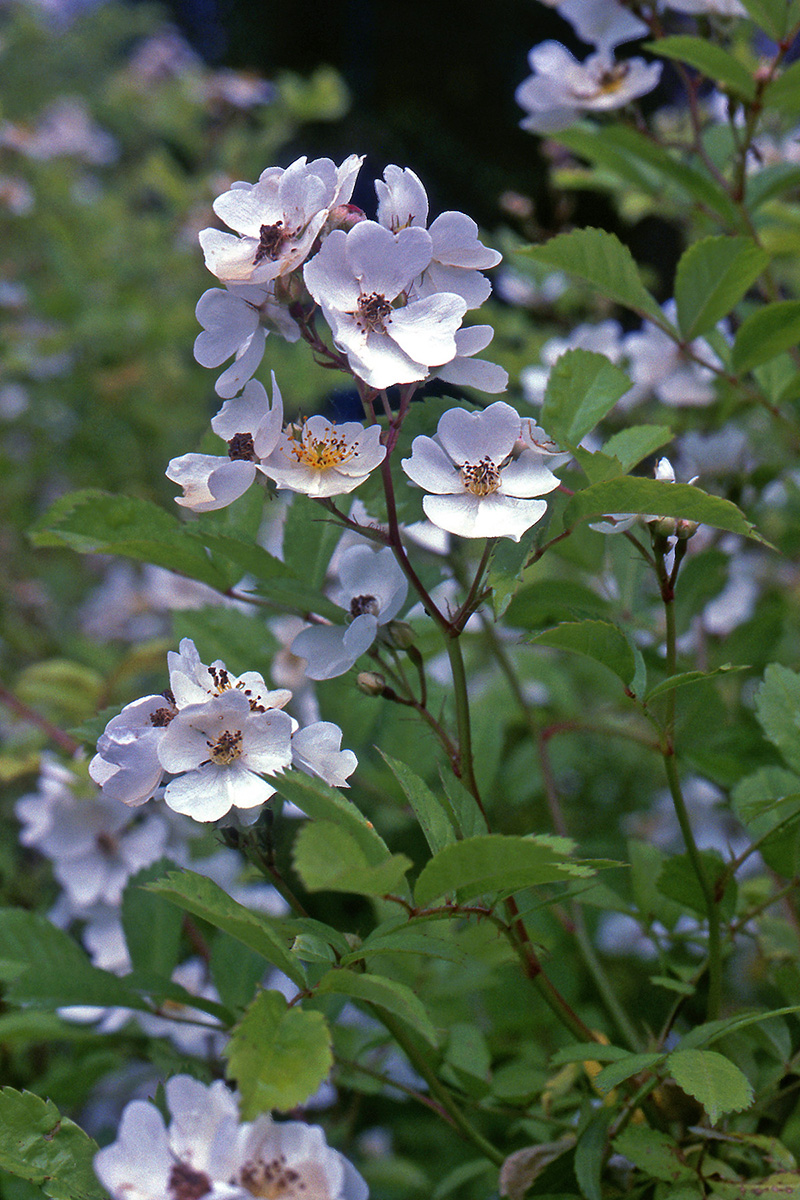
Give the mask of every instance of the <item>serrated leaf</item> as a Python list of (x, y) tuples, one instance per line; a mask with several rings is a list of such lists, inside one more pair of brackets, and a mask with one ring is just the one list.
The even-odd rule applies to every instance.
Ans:
[(672, 430), (667, 426), (641, 425), (628, 427), (611, 436), (603, 447), (603, 454), (614, 458), (619, 462), (622, 473), (627, 473), (644, 459), (671, 441), (673, 436)]
[(496, 893), (506, 896), (522, 889), (594, 874), (593, 867), (569, 859), (573, 847), (569, 840), (545, 835), (534, 838), (488, 834), (466, 839), (446, 847), (433, 857), (420, 874), (415, 890), (415, 903), (422, 908), (444, 894), (454, 892), (462, 903), (483, 893)]
[(706, 39), (685, 35), (667, 37), (645, 44), (646, 48), (659, 55), (683, 62), (697, 69), (725, 90), (750, 101), (756, 97), (756, 85), (752, 73), (736, 58), (717, 44)]
[(733, 369), (739, 373), (744, 373), (794, 347), (800, 342), (800, 301), (796, 300), (774, 301), (746, 317), (737, 331), (733, 346), (731, 358)]
[(291, 954), (283, 937), (272, 928), (267, 919), (238, 903), (209, 878), (187, 870), (169, 873), (165, 878), (146, 885), (147, 890), (164, 897), (180, 908), (204, 920), (227, 933), (282, 971), (300, 987), (306, 983), (301, 963)]
[(151, 971), (169, 978), (179, 961), (182, 924), (182, 912), (163, 897), (146, 890), (143, 885), (163, 877), (170, 868), (175, 869), (175, 864), (163, 859), (131, 876), (123, 893), (121, 905), (121, 919), (128, 951), (134, 970)]
[(572, 349), (565, 352), (554, 365), (550, 373), (541, 415), (542, 426), (560, 443), (574, 448), (599, 422), (631, 387), (631, 382), (625, 372), (610, 362), (604, 355), (580, 349)]
[(106, 1194), (93, 1172), (93, 1158), (98, 1149), (97, 1144), (82, 1130), (70, 1120), (61, 1116), (54, 1104), (29, 1092), (20, 1092), (5, 1086), (0, 1092), (0, 1170), (29, 1181), (41, 1187), (43, 1194), (56, 1200), (103, 1200)]
[(713, 1195), (720, 1197), (724, 1200), (800, 1200), (800, 1173), (792, 1171), (774, 1173), (757, 1179), (737, 1180), (709, 1179)]
[(755, 700), (756, 716), (766, 736), (780, 752), (789, 766), (800, 772), (800, 675), (779, 663), (772, 663), (766, 669), (763, 681), (756, 694)]
[(616, 1151), (626, 1157), (649, 1176), (673, 1184), (685, 1180), (696, 1179), (696, 1171), (683, 1161), (679, 1147), (675, 1141), (666, 1134), (642, 1125), (632, 1125), (627, 1128), (615, 1139), (613, 1144)]
[(424, 781), (412, 771), (410, 767), (381, 751), (382, 756), (399, 783), (419, 823), (430, 849), (434, 854), (444, 846), (453, 843), (456, 839), (456, 818), (449, 801), (445, 796), (441, 798), (434, 794)]
[(632, 648), (625, 634), (617, 627), (607, 622), (588, 620), (579, 622), (566, 622), (536, 635), (530, 639), (531, 643), (574, 652), (590, 658), (609, 669), (628, 687), (633, 680), (636, 664)]
[(684, 338), (689, 341), (713, 328), (721, 319), (729, 314), (770, 262), (770, 256), (747, 237), (714, 236), (702, 239), (689, 247), (681, 257), (677, 267), (675, 283), (675, 297), (679, 327)]
[(145, 499), (114, 495), (90, 488), (61, 498), (37, 522), (29, 536), (35, 546), (66, 546), (80, 553), (99, 553), (116, 554), (164, 567), (224, 591), (232, 581), (210, 558), (203, 546), (174, 515)]
[(371, 956), (406, 954), (420, 955), (463, 964), (465, 960), (465, 952), (455, 943), (417, 928), (403, 928), (387, 931), (380, 925), (361, 944), (358, 948), (342, 956), (340, 965), (347, 966)]
[(669, 333), (671, 326), (657, 302), (643, 285), (633, 256), (614, 234), (596, 228), (585, 228), (558, 235), (542, 245), (528, 248), (523, 252), (544, 265), (570, 273), (596, 288), (611, 299), (649, 319)]
[(696, 1099), (704, 1108), (713, 1126), (724, 1113), (742, 1111), (752, 1103), (753, 1097), (752, 1087), (743, 1072), (727, 1058), (715, 1051), (692, 1049), (675, 1050), (668, 1056), (666, 1063), (671, 1075), (682, 1090)]
[(267, 991), (256, 997), (233, 1032), (223, 1052), (228, 1061), (228, 1077), (235, 1082), (240, 1093), (240, 1108), (243, 1119), (252, 1120), (262, 1113), (272, 1110), (286, 1111), (305, 1103), (327, 1077), (333, 1062), (330, 1031), (321, 1012), (288, 1006), (286, 999), (279, 992)]
[(318, 778), (293, 770), (274, 777), (271, 782), (280, 795), (297, 806), (304, 813), (315, 820), (327, 820), (345, 829), (360, 847), (368, 863), (374, 865), (389, 857), (389, 850), (384, 841), (354, 803), (339, 791)]
[(800, 776), (778, 766), (769, 766), (761, 768), (737, 783), (732, 794), (732, 803), (735, 814), (743, 824), (747, 825), (773, 813), (782, 820), (800, 809)]
[(413, 864), (405, 855), (396, 854), (371, 865), (359, 844), (347, 829), (328, 821), (315, 821), (305, 824), (300, 830), (293, 845), (293, 859), (294, 867), (308, 891), (334, 891), (370, 896), (380, 896), (404, 887), (404, 876)]
[(564, 521), (567, 527), (583, 521), (621, 513), (652, 514), (684, 518), (759, 540), (764, 541), (744, 515), (732, 502), (705, 492), (695, 486), (629, 476), (592, 485), (576, 493), (570, 500), (565, 510)]
[(438, 1035), (420, 999), (409, 987), (397, 981), (380, 976), (355, 972), (345, 968), (329, 971), (319, 982), (315, 991), (320, 994), (334, 994), (347, 996), (353, 1000), (368, 1004), (399, 1018), (413, 1028), (432, 1046), (438, 1045)]

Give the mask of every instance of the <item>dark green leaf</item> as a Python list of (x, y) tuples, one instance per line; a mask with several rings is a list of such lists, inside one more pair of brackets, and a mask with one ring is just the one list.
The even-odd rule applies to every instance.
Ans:
[(667, 426), (644, 425), (638, 426), (634, 425), (620, 431), (610, 437), (603, 447), (603, 454), (614, 458), (620, 463), (621, 473), (627, 473), (644, 459), (671, 441), (673, 436), (672, 430)]
[(644, 1071), (648, 1071), (659, 1064), (664, 1056), (658, 1053), (649, 1053), (628, 1054), (605, 1067), (594, 1079), (594, 1086), (601, 1092), (605, 1094), (610, 1092), (625, 1080)]
[(446, 847), (431, 859), (419, 876), (415, 890), (415, 898), (418, 906), (422, 908), (446, 893), (455, 893), (461, 903), (484, 893), (498, 893), (506, 896), (521, 889), (595, 874), (592, 868), (569, 858), (573, 846), (568, 840), (544, 835), (534, 838), (489, 834), (466, 839)]
[(316, 820), (326, 820), (338, 825), (348, 832), (361, 849), (367, 862), (373, 866), (389, 856), (389, 851), (384, 841), (352, 801), (339, 791), (318, 778), (309, 776), (299, 771), (290, 771), (272, 779), (273, 785), (284, 798), (293, 803), (307, 815)]
[(438, 1035), (420, 999), (409, 987), (397, 981), (380, 976), (355, 972), (345, 968), (332, 970), (322, 977), (315, 991), (320, 994), (334, 994), (347, 996), (355, 1001), (370, 1005), (378, 1010), (399, 1018), (411, 1027), (433, 1046), (438, 1045)]
[(800, 300), (786, 300), (774, 302), (754, 312), (743, 321), (736, 335), (732, 352), (732, 364), (735, 371), (744, 373), (774, 358), (784, 351), (794, 348), (800, 341)]
[(616, 1151), (632, 1161), (635, 1165), (649, 1176), (674, 1185), (681, 1181), (696, 1180), (696, 1170), (684, 1162), (678, 1144), (666, 1134), (643, 1125), (630, 1125), (615, 1140), (613, 1144)]
[[(674, 855), (666, 860), (657, 881), (658, 889), (663, 895), (703, 916), (708, 913), (702, 889), (688, 854)], [(700, 851), (700, 857), (708, 884), (712, 891), (726, 872), (725, 864), (719, 855), (712, 851)], [(720, 901), (720, 911), (725, 919), (732, 917), (736, 900), (736, 884), (731, 878)]]
[(800, 675), (779, 663), (771, 663), (766, 669), (763, 682), (756, 693), (755, 702), (757, 718), (766, 736), (779, 751), (793, 770), (800, 771)]
[(762, 540), (752, 525), (733, 503), (688, 484), (675, 484), (651, 479), (628, 477), (592, 485), (573, 496), (567, 506), (564, 519), (567, 526), (589, 519), (598, 519), (604, 516), (625, 513), (679, 517)]
[(731, 664), (724, 664), (714, 670), (706, 672), (700, 671), (692, 671), (679, 673), (663, 681), (649, 690), (644, 698), (645, 703), (649, 703), (658, 697), (680, 688), (693, 684), (702, 682), (721, 674), (726, 674), (747, 669), (745, 665), (735, 666)]
[(763, 102), (765, 107), (778, 109), (794, 115), (800, 102), (800, 61), (794, 61), (789, 65), (774, 79), (767, 86), (763, 95)]
[(736, 58), (716, 43), (707, 39), (688, 36), (670, 36), (645, 44), (646, 48), (662, 56), (684, 62), (700, 71), (724, 90), (739, 96), (751, 102), (756, 96), (756, 85), (752, 73)]
[(575, 1157), (575, 1173), (583, 1196), (588, 1200), (602, 1200), (603, 1192), (601, 1184), (601, 1177), (606, 1157), (608, 1130), (616, 1115), (613, 1109), (605, 1108), (594, 1113), (578, 1138)]
[(176, 906), (155, 893), (145, 890), (143, 885), (163, 877), (170, 868), (175, 869), (175, 864), (164, 859), (140, 871), (129, 880), (122, 897), (121, 918), (127, 947), (134, 970), (151, 971), (169, 978), (179, 961), (182, 924), (182, 914)]
[(696, 1099), (704, 1108), (713, 1126), (724, 1113), (740, 1111), (750, 1106), (753, 1099), (753, 1090), (745, 1074), (728, 1059), (714, 1051), (694, 1049), (680, 1049), (670, 1054), (666, 1060), (667, 1066), (675, 1081), (682, 1090)]
[(295, 869), (309, 891), (335, 891), (371, 896), (379, 896), (404, 888), (404, 876), (413, 864), (405, 855), (395, 854), (375, 864), (370, 864), (360, 845), (347, 829), (328, 821), (307, 822), (299, 831), (293, 846), (293, 861)]
[(800, 18), (800, 6), (797, 0), (741, 0), (742, 4), (754, 21), (772, 37), (779, 42), (788, 31)]
[(632, 683), (636, 667), (633, 650), (626, 635), (617, 627), (606, 622), (588, 620), (584, 621), (564, 623), (536, 635), (530, 639), (532, 643), (575, 652), (590, 658), (611, 670), (627, 688)]
[(456, 840), (457, 819), (447, 798), (438, 796), (405, 764), (382, 752), (382, 756), (398, 781), (419, 823), (430, 849), (433, 854)]
[(555, 440), (567, 447), (576, 447), (631, 387), (630, 379), (622, 370), (614, 365), (603, 355), (580, 349), (573, 349), (565, 352), (551, 369), (541, 415), (541, 424)]

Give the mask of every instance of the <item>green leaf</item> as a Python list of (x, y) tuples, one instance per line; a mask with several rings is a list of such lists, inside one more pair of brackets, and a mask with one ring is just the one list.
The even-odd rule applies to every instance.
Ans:
[(509, 604), (523, 583), (525, 567), (530, 557), (539, 533), (538, 528), (532, 527), (524, 533), (518, 542), (505, 538), (498, 539), (493, 548), (487, 575), (487, 583), (492, 592), (492, 604), (495, 620), (502, 618)]
[(440, 771), (440, 779), (443, 789), (449, 800), (455, 817), (457, 830), (464, 837), (470, 837), (487, 832), (487, 825), (485, 816), (481, 811), (474, 797), (459, 779), (449, 772)]
[(30, 534), (32, 544), (42, 547), (64, 546), (81, 553), (99, 553), (116, 554), (161, 566), (223, 590), (233, 581), (211, 560), (203, 546), (175, 516), (149, 501), (138, 498), (112, 495), (92, 488), (61, 497), (37, 522)]
[(675, 282), (675, 297), (679, 327), (684, 338), (689, 341), (711, 329), (734, 308), (769, 263), (771, 256), (746, 237), (717, 236), (704, 238), (688, 248), (678, 263)]
[(775, 1018), (798, 1013), (800, 1009), (800, 1004), (773, 1010), (740, 1013), (733, 1017), (716, 1020), (696, 1027), (681, 1037), (678, 1049), (700, 1048), (751, 1025)]
[(573, 846), (569, 840), (550, 836), (528, 837), (489, 834), (469, 838), (446, 847), (433, 857), (421, 872), (415, 888), (415, 902), (421, 908), (444, 894), (454, 892), (461, 903), (485, 893), (498, 893), (505, 896), (522, 889), (594, 874), (593, 867), (569, 859)]
[(773, 302), (748, 316), (742, 323), (735, 337), (731, 358), (733, 369), (739, 373), (744, 373), (774, 358), (784, 351), (792, 349), (800, 342), (800, 300), (786, 300)]
[(679, 673), (664, 680), (649, 690), (644, 698), (645, 703), (649, 704), (655, 699), (677, 689), (697, 683), (703, 682), (720, 674), (728, 674), (747, 669), (746, 665), (723, 664), (719, 667), (707, 672), (701, 671), (691, 671)]
[(665, 1055), (651, 1052), (649, 1053), (627, 1054), (622, 1058), (606, 1066), (595, 1078), (593, 1082), (598, 1091), (607, 1094), (625, 1080), (644, 1071), (648, 1071), (659, 1064)]
[(550, 1062), (552, 1066), (561, 1066), (569, 1063), (590, 1061), (603, 1062), (613, 1062), (630, 1057), (629, 1052), (619, 1047), (602, 1043), (590, 1042), (571, 1044), (558, 1050), (551, 1055)]
[(633, 256), (614, 234), (596, 228), (585, 228), (558, 235), (542, 245), (531, 247), (522, 252), (548, 267), (565, 271), (583, 280), (617, 303), (630, 309), (649, 319), (668, 332), (673, 331), (656, 300), (643, 285)]
[(608, 1132), (610, 1126), (616, 1115), (615, 1110), (606, 1108), (594, 1113), (580, 1135), (577, 1142), (574, 1167), (576, 1176), (581, 1189), (581, 1194), (588, 1200), (602, 1200), (603, 1194), (601, 1183), (601, 1176), (605, 1162)]
[(541, 424), (555, 440), (567, 447), (576, 447), (631, 387), (631, 381), (621, 369), (611, 363), (604, 355), (580, 349), (573, 349), (565, 352), (551, 369), (541, 415)]
[(643, 134), (633, 129), (611, 125), (602, 125), (586, 122), (558, 132), (558, 141), (574, 152), (610, 170), (647, 194), (660, 199), (672, 184), (681, 200), (693, 201), (716, 213), (728, 226), (741, 227), (742, 221), (736, 207), (725, 190), (703, 170), (696, 169)]
[(370, 1005), (382, 1012), (399, 1018), (414, 1029), (432, 1046), (438, 1045), (438, 1035), (420, 999), (409, 987), (397, 981), (380, 976), (355, 972), (345, 968), (336, 968), (323, 976), (316, 988), (317, 994), (334, 994), (347, 996), (355, 1001)]
[(341, 537), (342, 526), (316, 502), (309, 497), (295, 492), (291, 498), (284, 526), (283, 546), (285, 563), (308, 588), (319, 589), (323, 586), (331, 557)]
[(600, 618), (608, 614), (610, 609), (608, 601), (583, 584), (572, 580), (560, 579), (543, 579), (525, 587), (515, 596), (507, 612), (507, 620), (510, 627), (532, 630), (550, 626), (565, 619)]
[(794, 61), (774, 79), (770, 82), (764, 91), (763, 102), (765, 107), (775, 108), (794, 115), (800, 102), (800, 61)]
[(619, 462), (622, 473), (628, 473), (644, 459), (671, 441), (673, 436), (672, 430), (667, 426), (642, 425), (628, 427), (611, 436), (603, 447), (603, 454), (614, 458)]
[(93, 966), (84, 951), (70, 935), (55, 926), (45, 916), (20, 909), (0, 909), (0, 956), (3, 978), (11, 981), (6, 991), (6, 999), (13, 1004), (37, 1004), (52, 1008), (71, 1005), (106, 1007), (114, 1006), (141, 1008), (143, 1004), (136, 992), (123, 979)]
[(800, 18), (800, 6), (796, 0), (742, 0), (742, 4), (754, 21), (772, 37), (777, 41), (783, 39), (787, 32)]
[(157, 894), (144, 890), (144, 885), (163, 877), (170, 868), (175, 868), (175, 864), (163, 858), (131, 877), (123, 894), (121, 906), (121, 919), (127, 947), (134, 970), (151, 971), (169, 978), (179, 961), (183, 915), (176, 906)]
[[(691, 860), (687, 853), (667, 858), (657, 880), (657, 888), (663, 895), (702, 916), (707, 914), (705, 898)], [(701, 851), (699, 855), (710, 889), (715, 890), (720, 880), (726, 876), (726, 864), (715, 851)], [(720, 912), (726, 920), (732, 916), (736, 900), (737, 888), (734, 879), (728, 879), (720, 904)]]
[(652, 514), (677, 517), (695, 521), (759, 540), (764, 541), (736, 505), (727, 500), (711, 495), (692, 485), (628, 476), (592, 485), (575, 494), (570, 500), (564, 514), (565, 525), (570, 526), (585, 520), (596, 520), (604, 516), (623, 513)]
[(348, 830), (330, 821), (307, 822), (300, 830), (293, 845), (293, 859), (294, 867), (308, 891), (337, 891), (369, 896), (379, 896), (404, 888), (404, 876), (413, 864), (405, 855), (395, 854), (375, 864), (370, 864), (360, 845)]
[(800, 675), (779, 663), (771, 663), (766, 669), (763, 681), (756, 694), (755, 700), (756, 716), (766, 736), (781, 753), (789, 766), (796, 771), (800, 771)]
[(211, 879), (187, 870), (170, 872), (165, 878), (147, 885), (147, 890), (165, 898), (182, 910), (187, 911), (229, 934), (283, 972), (299, 987), (305, 986), (305, 977), (301, 963), (290, 952), (283, 937), (274, 931), (267, 919), (239, 904)]
[(607, 622), (588, 620), (577, 622), (566, 622), (536, 635), (530, 639), (531, 643), (575, 652), (590, 658), (611, 670), (622, 682), (626, 689), (631, 685), (636, 669), (636, 662), (632, 648), (625, 634), (617, 627)]
[(631, 1125), (616, 1138), (613, 1144), (616, 1151), (632, 1161), (637, 1167), (651, 1177), (673, 1184), (683, 1181), (697, 1178), (695, 1170), (683, 1161), (678, 1144), (666, 1134), (643, 1125)]
[(287, 1111), (304, 1103), (327, 1077), (333, 1062), (330, 1031), (322, 1013), (290, 1006), (279, 992), (265, 991), (256, 997), (235, 1029), (223, 1052), (228, 1060), (228, 1077), (236, 1083), (240, 1093), (240, 1109), (243, 1120), (252, 1120), (262, 1113), (272, 1110)]
[(270, 780), (281, 796), (293, 803), (304, 813), (315, 820), (325, 820), (335, 823), (348, 832), (360, 847), (368, 864), (374, 865), (389, 857), (389, 850), (384, 841), (352, 801), (348, 800), (343, 794), (320, 779), (309, 776), (299, 771), (288, 771)]
[(659, 55), (686, 63), (700, 71), (724, 90), (751, 102), (756, 96), (756, 85), (752, 73), (736, 58), (717, 44), (703, 38), (679, 35), (662, 38), (653, 42), (645, 43), (645, 48)]
[(778, 766), (765, 766), (738, 782), (732, 793), (732, 803), (734, 811), (743, 824), (748, 825), (769, 815), (773, 815), (782, 820), (800, 809), (800, 776)]
[(381, 751), (382, 756), (397, 779), (419, 823), (430, 849), (433, 854), (456, 840), (457, 819), (447, 798), (438, 796), (405, 764)]
[(716, 1178), (709, 1179), (713, 1195), (718, 1196), (725, 1200), (800, 1200), (800, 1173), (796, 1171), (786, 1171), (771, 1174), (762, 1178), (743, 1180), (727, 1180)]
[(97, 1144), (71, 1120), (61, 1116), (54, 1104), (29, 1092), (20, 1092), (5, 1086), (0, 1092), (0, 1169), (12, 1175), (32, 1182), (41, 1187), (43, 1194), (56, 1200), (103, 1200), (106, 1194), (93, 1171), (93, 1159), (98, 1149)]
[(670, 1073), (682, 1090), (696, 1099), (704, 1108), (713, 1126), (724, 1113), (742, 1111), (753, 1102), (753, 1090), (745, 1074), (728, 1059), (715, 1051), (692, 1049), (680, 1049), (670, 1054), (666, 1061)]

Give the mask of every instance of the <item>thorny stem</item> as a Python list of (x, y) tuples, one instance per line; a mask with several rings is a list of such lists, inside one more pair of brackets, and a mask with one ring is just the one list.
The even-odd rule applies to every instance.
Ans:
[(462, 1111), (447, 1088), (442, 1084), (431, 1065), (428, 1055), (419, 1050), (413, 1041), (408, 1037), (402, 1024), (386, 1011), (374, 1009), (374, 1014), (392, 1036), (417, 1072), (426, 1080), (431, 1093), (448, 1115), (456, 1129), (482, 1153), (485, 1157), (499, 1167), (505, 1162), (505, 1155), (485, 1138)]

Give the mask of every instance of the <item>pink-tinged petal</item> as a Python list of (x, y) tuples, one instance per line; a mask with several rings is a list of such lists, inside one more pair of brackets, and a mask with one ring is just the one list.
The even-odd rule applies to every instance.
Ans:
[(460, 296), (448, 293), (441, 293), (412, 302), (405, 307), (393, 311), (389, 328), (390, 336), (410, 358), (429, 366), (442, 364), (451, 360), (456, 354), (455, 334), (466, 311), (466, 304)]
[(427, 491), (444, 495), (460, 494), (464, 489), (458, 468), (437, 441), (424, 435), (419, 435), (412, 442), (412, 457), (401, 460), (402, 469), (411, 480)]
[(513, 408), (504, 402), (497, 401), (484, 410), (471, 413), (464, 409), (454, 408), (446, 411), (440, 419), (437, 429), (437, 437), (445, 451), (458, 465), (479, 463), (487, 457), (497, 466), (510, 454), (519, 435), (520, 417)]
[(94, 1170), (103, 1185), (115, 1200), (149, 1200), (153, 1197), (168, 1195), (168, 1184), (174, 1160), (169, 1147), (163, 1120), (155, 1106), (144, 1101), (131, 1101), (124, 1110), (116, 1141), (98, 1152), (94, 1158)]
[(547, 494), (559, 486), (560, 481), (545, 464), (542, 456), (526, 451), (502, 469), (501, 494), (515, 497), (528, 498)]
[(423, 498), (423, 509), (428, 519), (441, 528), (458, 536), (470, 538), (509, 537), (518, 542), (522, 534), (543, 516), (547, 508), (546, 502), (535, 499), (516, 499), (495, 494), (479, 498), (465, 492), (462, 496), (427, 496)]
[(394, 234), (373, 221), (362, 221), (347, 233), (346, 254), (351, 271), (360, 284), (362, 294), (369, 295), (375, 293), (390, 301), (409, 289), (413, 281), (430, 264), (432, 243), (428, 232), (415, 225)]
[(303, 272), (305, 283), (313, 298), (322, 306), (343, 312), (351, 312), (357, 310), (360, 293), (360, 288), (348, 264), (346, 254), (346, 241), (348, 234), (343, 230), (333, 230), (323, 242), (321, 249), (305, 266)]
[(480, 242), (478, 226), (468, 215), (457, 211), (447, 211), (440, 214), (431, 224), (429, 230), (433, 243), (433, 256), (436, 262), (450, 266), (483, 270), (496, 266), (501, 261), (502, 255), (496, 251), (485, 246)]
[(204, 253), (205, 266), (221, 280), (250, 280), (253, 270), (253, 262), (259, 242), (252, 238), (240, 238), (230, 233), (210, 228), (199, 233), (199, 241)]
[(374, 181), (378, 200), (377, 220), (380, 224), (394, 232), (411, 225), (425, 226), (428, 213), (428, 199), (424, 187), (416, 174), (410, 168), (402, 169), (394, 165), (388, 165), (384, 172), (384, 182), (380, 180)]

